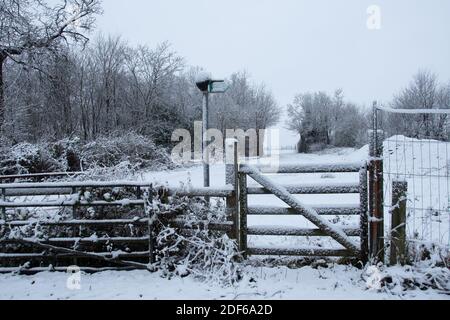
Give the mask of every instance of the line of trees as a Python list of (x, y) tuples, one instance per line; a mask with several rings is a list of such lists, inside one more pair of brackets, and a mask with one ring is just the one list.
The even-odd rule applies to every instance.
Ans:
[(301, 137), (298, 147), (298, 152), (305, 153), (322, 149), (329, 146), (342, 147), (353, 147), (362, 146), (366, 140), (368, 120), (368, 112), (352, 103), (345, 100), (342, 90), (337, 90), (334, 95), (330, 95), (324, 92), (320, 92), (300, 94), (296, 96), (293, 103), (288, 106), (288, 120), (287, 124), (289, 129), (299, 133)]
[[(104, 136), (115, 135), (131, 131), (149, 138), (162, 147), (170, 147), (172, 131), (181, 128), (193, 131), (195, 121), (201, 121), (201, 95), (195, 85), (195, 80), (201, 68), (188, 66), (184, 59), (173, 50), (168, 42), (152, 48), (145, 46), (132, 47), (119, 37), (99, 35), (92, 41), (88, 41), (87, 35), (93, 27), (95, 15), (102, 11), (97, 0), (64, 0), (54, 7), (49, 7), (45, 2), (38, 0), (10, 0), (2, 2), (0, 14), (0, 54), (7, 57), (1, 61), (1, 84), (0, 125), (2, 129), (2, 143), (12, 145), (23, 142), (55, 141), (76, 136), (86, 143)], [(250, 78), (244, 71), (230, 75), (230, 89), (226, 94), (214, 96), (211, 102), (211, 125), (219, 129), (264, 129), (278, 123), (280, 111), (273, 96), (264, 86), (251, 83)], [(79, 9), (74, 11), (68, 10), (70, 4)], [(15, 29), (20, 30), (20, 34), (15, 34)], [(14, 51), (17, 46), (21, 51)]]
[[(288, 128), (300, 134), (301, 138), (298, 147), (298, 152), (305, 153), (328, 147), (360, 147), (367, 143), (367, 130), (372, 129), (372, 110), (359, 107), (352, 103), (345, 100), (342, 90), (337, 90), (333, 96), (323, 92), (315, 92), (296, 95), (293, 103), (288, 106)], [(426, 70), (421, 70), (416, 73), (408, 86), (396, 94), (388, 106), (395, 109), (450, 109), (450, 83), (446, 84), (440, 83), (436, 74)], [(419, 114), (415, 115), (395, 114), (382, 112), (380, 119), (380, 124), (388, 136), (399, 135), (420, 139), (433, 139), (445, 141), (450, 140), (450, 123), (448, 115)]]
[[(396, 95), (390, 105), (393, 109), (450, 109), (450, 82), (447, 84), (440, 83), (436, 74), (426, 70), (422, 70), (415, 74), (410, 84)], [(384, 123), (382, 124), (384, 129), (390, 136), (395, 135), (402, 135), (413, 138), (420, 139), (432, 139), (444, 141), (448, 141), (450, 137), (450, 124), (448, 115), (419, 114), (417, 115), (387, 114), (382, 119)]]

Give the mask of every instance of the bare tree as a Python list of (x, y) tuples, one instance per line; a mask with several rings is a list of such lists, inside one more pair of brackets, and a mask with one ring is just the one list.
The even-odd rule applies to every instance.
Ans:
[[(156, 47), (155, 49), (151, 49), (146, 46), (140, 46), (136, 49), (129, 50), (127, 62), (129, 72), (131, 76), (131, 84), (133, 88), (133, 94), (139, 103), (136, 107), (140, 108), (134, 111), (140, 115), (137, 118), (140, 131), (146, 134), (151, 133), (148, 129), (157, 126), (157, 122), (165, 121), (160, 117), (164, 117), (164, 110), (168, 111), (167, 108), (173, 93), (173, 86), (176, 79), (176, 75), (184, 68), (184, 59), (172, 50), (169, 42), (164, 42)], [(150, 121), (153, 122), (152, 126), (149, 125)]]
[[(398, 94), (394, 98), (392, 105), (393, 108), (404, 109), (431, 109), (448, 108), (448, 87), (441, 85), (436, 74), (426, 70), (420, 70), (413, 78), (410, 84)], [(445, 129), (447, 121), (447, 115), (434, 115), (428, 114), (414, 115), (406, 117), (394, 114), (389, 116), (388, 121), (390, 130), (392, 134), (402, 134), (411, 137), (420, 139), (425, 138), (441, 139), (447, 136)]]
[[(250, 82), (250, 77), (246, 71), (232, 74), (229, 80), (229, 89), (225, 94), (215, 95), (212, 100), (211, 106), (212, 121), (213, 126), (223, 132), (229, 129), (241, 129), (246, 130), (253, 129), (258, 131), (267, 129), (277, 123), (281, 114), (280, 109), (275, 100), (272, 93), (263, 85), (256, 85)], [(264, 141), (260, 140), (261, 136), (257, 135), (257, 155), (263, 155), (263, 147)]]
[(3, 69), (7, 60), (10, 59), (16, 63), (36, 67), (31, 63), (33, 55), (38, 55), (45, 51), (57, 52), (62, 42), (68, 42), (72, 41), (85, 43), (88, 39), (83, 32), (90, 30), (95, 21), (95, 15), (101, 13), (100, 0), (62, 0), (57, 4), (52, 6), (43, 0), (2, 0), (0, 4), (0, 126), (4, 124), (5, 107)]
[(299, 133), (302, 138), (298, 146), (298, 152), (305, 153), (311, 151), (312, 146), (316, 145), (322, 148), (330, 145), (338, 147), (358, 147), (362, 145), (367, 127), (364, 112), (353, 104), (345, 101), (342, 90), (337, 90), (333, 97), (324, 92), (309, 93), (297, 95), (294, 100), (293, 104), (288, 106), (288, 128)]

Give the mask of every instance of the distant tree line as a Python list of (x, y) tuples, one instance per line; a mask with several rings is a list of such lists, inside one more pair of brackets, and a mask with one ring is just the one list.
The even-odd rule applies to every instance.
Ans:
[[(397, 94), (389, 105), (393, 108), (398, 109), (422, 109), (426, 110), (439, 109), (450, 109), (450, 82), (447, 84), (440, 83), (436, 74), (426, 70), (420, 70), (413, 78), (409, 85)], [(413, 138), (420, 139), (430, 139), (444, 141), (448, 141), (450, 137), (450, 124), (448, 115), (444, 114), (390, 114), (384, 115), (381, 118), (381, 124), (383, 128), (389, 136), (396, 135), (402, 135)]]
[(293, 103), (288, 106), (288, 128), (300, 134), (301, 138), (298, 147), (299, 153), (305, 153), (322, 149), (329, 146), (340, 147), (353, 147), (362, 146), (365, 142), (365, 136), (367, 131), (368, 119), (368, 113), (354, 104), (349, 102), (345, 101), (342, 90), (337, 90), (332, 96), (324, 92), (307, 93), (296, 96)]
[[(288, 106), (288, 128), (300, 134), (301, 139), (298, 145), (298, 152), (305, 153), (329, 147), (360, 147), (367, 143), (367, 131), (372, 128), (372, 110), (368, 108), (363, 108), (345, 100), (342, 90), (337, 90), (332, 96), (324, 92), (319, 92), (300, 94), (295, 97), (293, 103)], [(437, 75), (425, 70), (420, 70), (413, 78), (410, 84), (393, 97), (393, 101), (385, 105), (395, 109), (450, 109), (450, 83), (446, 85), (439, 83)], [(448, 115), (414, 114), (410, 115), (381, 112), (379, 126), (385, 131), (388, 136), (399, 135), (420, 139), (433, 139), (447, 141), (450, 137), (450, 124)]]

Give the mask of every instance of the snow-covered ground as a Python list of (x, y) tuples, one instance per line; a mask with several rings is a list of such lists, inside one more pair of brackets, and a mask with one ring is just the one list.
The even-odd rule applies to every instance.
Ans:
[[(80, 288), (73, 290), (67, 288), (68, 275), (64, 273), (41, 273), (33, 276), (13, 275), (0, 275), (0, 300), (21, 299), (34, 300), (38, 299), (63, 300), (72, 299), (83, 300), (87, 299), (128, 300), (164, 300), (168, 299), (179, 300), (235, 300), (289, 299), (321, 300), (340, 299), (347, 300), (418, 299), (449, 300), (450, 296), (436, 290), (423, 291), (417, 290), (402, 292), (398, 286), (390, 290), (377, 291), (376, 275), (371, 278), (362, 271), (346, 266), (333, 266), (335, 267), (314, 269), (310, 267), (305, 267), (298, 269), (289, 269), (285, 267), (271, 268), (265, 268), (247, 267), (245, 271), (245, 279), (235, 286), (224, 287), (200, 282), (191, 277), (181, 278), (164, 279), (157, 273), (153, 274), (145, 271), (119, 272), (105, 272), (92, 275), (82, 274), (80, 278)], [(404, 275), (408, 273), (400, 268), (392, 268), (391, 273), (395, 275)]]

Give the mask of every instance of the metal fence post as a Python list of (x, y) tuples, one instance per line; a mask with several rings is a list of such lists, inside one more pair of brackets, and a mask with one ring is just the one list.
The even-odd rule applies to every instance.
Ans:
[(408, 183), (405, 181), (393, 181), (392, 198), (392, 210), (391, 212), (392, 218), (390, 256), (390, 264), (395, 265), (398, 263), (405, 264), (407, 255), (406, 232), (406, 227), (407, 195)]

